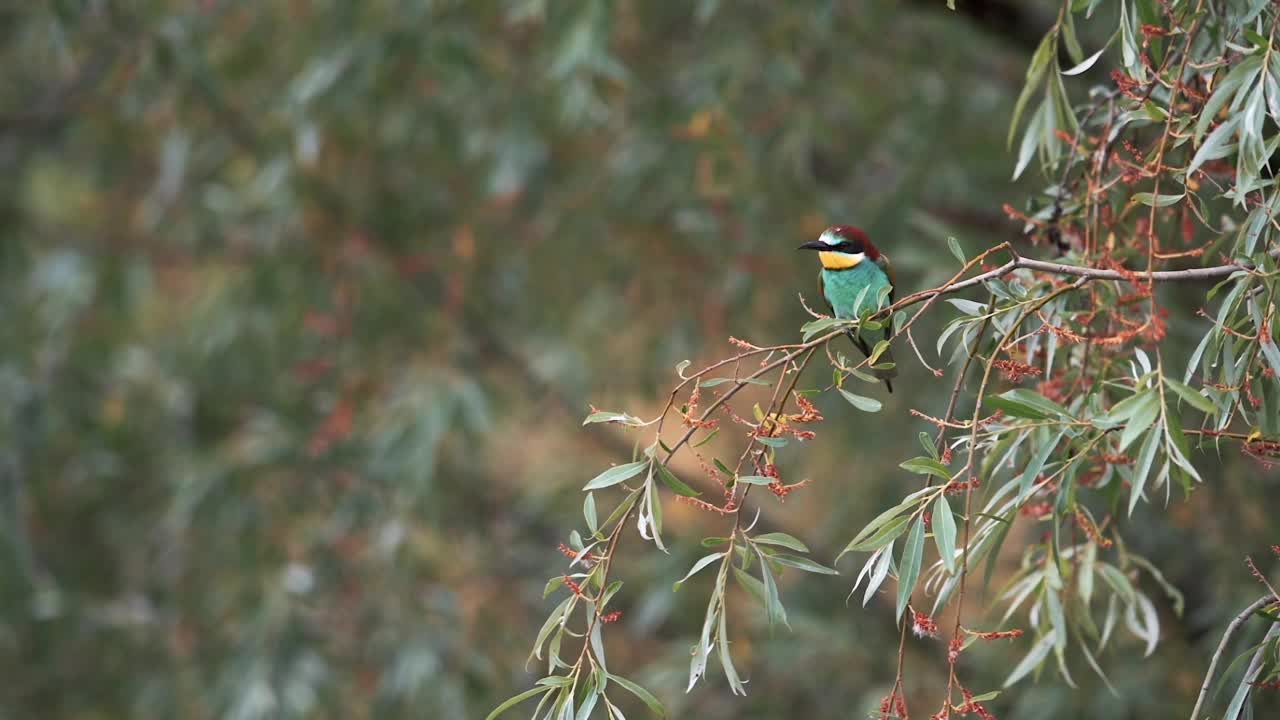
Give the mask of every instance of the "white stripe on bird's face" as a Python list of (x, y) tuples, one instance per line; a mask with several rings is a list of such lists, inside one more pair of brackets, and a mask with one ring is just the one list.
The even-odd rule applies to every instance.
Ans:
[(818, 255), (824, 268), (830, 270), (842, 270), (855, 267), (865, 259), (865, 253), (858, 253), (854, 254), (834, 251), (819, 251)]
[(822, 233), (819, 239), (822, 242), (830, 246), (834, 246), (839, 244), (844, 240), (829, 229)]

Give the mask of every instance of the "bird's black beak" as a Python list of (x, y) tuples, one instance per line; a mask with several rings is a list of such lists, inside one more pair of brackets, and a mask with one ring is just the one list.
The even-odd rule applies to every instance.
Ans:
[(796, 249), (823, 250), (828, 249), (828, 245), (824, 242), (820, 240), (816, 240), (802, 245)]

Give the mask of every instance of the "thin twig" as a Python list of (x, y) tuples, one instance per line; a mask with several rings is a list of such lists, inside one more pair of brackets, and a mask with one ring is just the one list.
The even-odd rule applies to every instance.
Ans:
[[(1207, 697), (1219, 661), (1231, 639), (1243, 623), (1256, 612), (1278, 602), (1272, 595), (1263, 595), (1237, 615), (1228, 626), (1215, 652), (1212, 657), (1196, 702), (1191, 713), (1191, 720), (1197, 720)], [(1273, 624), (1272, 629), (1279, 627), (1280, 625)]]

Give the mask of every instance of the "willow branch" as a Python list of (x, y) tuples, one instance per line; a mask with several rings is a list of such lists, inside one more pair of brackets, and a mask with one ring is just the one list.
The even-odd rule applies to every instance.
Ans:
[(1243, 623), (1256, 612), (1277, 602), (1272, 595), (1264, 595), (1255, 601), (1234, 618), (1227, 628), (1215, 652), (1212, 657), (1199, 694), (1191, 714), (1191, 720), (1195, 720), (1199, 717), (1219, 662), (1231, 639)]
[(896, 310), (919, 303), (937, 296), (957, 292), (993, 279), (1002, 277), (1018, 269), (1029, 269), (1061, 275), (1081, 277), (1099, 280), (1133, 280), (1138, 279), (1160, 282), (1192, 281), (1223, 278), (1240, 271), (1250, 272), (1255, 269), (1252, 265), (1235, 263), (1200, 268), (1147, 272), (1085, 267), (1031, 259), (1018, 256), (997, 268), (964, 280), (915, 293), (904, 298), (892, 307)]

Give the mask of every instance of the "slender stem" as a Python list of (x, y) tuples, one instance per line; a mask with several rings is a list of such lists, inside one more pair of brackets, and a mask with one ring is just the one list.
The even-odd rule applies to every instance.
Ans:
[[(1212, 657), (1197, 699), (1190, 716), (1191, 720), (1196, 720), (1201, 717), (1200, 713), (1203, 707), (1220, 659), (1233, 636), (1244, 622), (1256, 612), (1278, 602), (1272, 595), (1265, 595), (1256, 600), (1235, 617), (1228, 626), (1215, 652)], [(1280, 624), (1273, 624), (1272, 629), (1279, 628)]]

